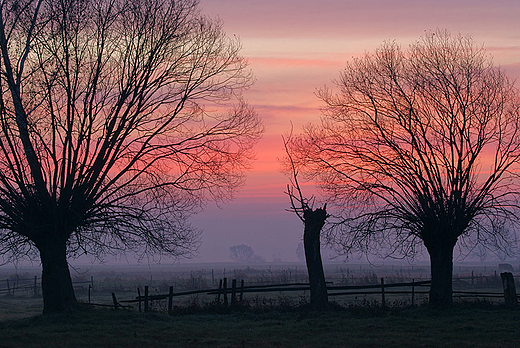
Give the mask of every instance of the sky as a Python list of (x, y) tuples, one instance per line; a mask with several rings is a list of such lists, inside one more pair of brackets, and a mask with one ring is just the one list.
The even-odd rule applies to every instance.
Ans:
[[(245, 93), (245, 98), (256, 110), (264, 122), (266, 129), (263, 139), (256, 146), (256, 159), (247, 175), (245, 186), (240, 189), (233, 200), (218, 207), (210, 203), (204, 211), (192, 219), (193, 226), (203, 230), (201, 247), (198, 256), (189, 262), (229, 262), (229, 246), (243, 244), (252, 246), (254, 251), (269, 261), (296, 262), (296, 249), (303, 236), (303, 224), (296, 216), (286, 210), (290, 204), (284, 192), (289, 179), (280, 172), (279, 158), (283, 156), (282, 135), (287, 134), (293, 126), (297, 134), (304, 124), (320, 122), (320, 101), (315, 95), (316, 90), (326, 85), (333, 87), (332, 79), (336, 79), (348, 60), (373, 51), (385, 41), (395, 41), (405, 47), (417, 40), (426, 32), (439, 29), (471, 36), (476, 42), (484, 45), (496, 64), (502, 66), (511, 77), (520, 79), (520, 0), (407, 0), (401, 1), (373, 0), (201, 0), (200, 5), (203, 14), (223, 20), (225, 32), (240, 38), (243, 47), (242, 53), (249, 61), (256, 80), (255, 85)], [(303, 187), (303, 194), (315, 192), (312, 187)]]
[[(243, 47), (242, 53), (248, 60), (257, 81), (243, 96), (256, 110), (265, 123), (266, 131), (263, 138), (256, 147), (256, 158), (247, 174), (245, 186), (240, 189), (233, 200), (218, 207), (210, 203), (204, 211), (192, 219), (192, 225), (203, 230), (202, 241), (198, 256), (188, 262), (229, 262), (229, 246), (241, 244), (251, 245), (255, 252), (269, 261), (293, 262), (297, 260), (296, 249), (303, 237), (303, 224), (294, 214), (285, 210), (290, 206), (288, 198), (284, 193), (288, 180), (280, 170), (279, 158), (283, 156), (282, 136), (290, 131), (292, 124), (297, 134), (305, 123), (320, 122), (320, 101), (315, 95), (316, 90), (326, 85), (333, 87), (332, 80), (337, 77), (347, 61), (372, 51), (385, 41), (395, 41), (404, 47), (420, 38), (425, 32), (440, 29), (472, 36), (477, 43), (482, 43), (498, 65), (502, 66), (511, 77), (520, 79), (520, 0), (406, 0), (402, 1), (378, 0), (200, 0), (200, 6), (203, 14), (213, 18), (220, 18), (228, 35), (240, 38)], [(303, 193), (314, 192), (313, 187), (303, 186)]]

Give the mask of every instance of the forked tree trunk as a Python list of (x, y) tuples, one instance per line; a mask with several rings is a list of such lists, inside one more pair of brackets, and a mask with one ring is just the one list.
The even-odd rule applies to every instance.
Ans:
[(72, 309), (77, 306), (77, 301), (74, 292), (66, 255), (66, 241), (58, 241), (46, 240), (45, 242), (37, 246), (39, 250), (42, 264), (42, 290), (44, 306), (43, 313), (46, 314), (63, 312), (67, 310)]
[(326, 285), (322, 262), (320, 247), (320, 236), (321, 230), (324, 225), (327, 215), (325, 208), (313, 210), (307, 209), (304, 213), (304, 245), (307, 269), (308, 271), (310, 287), (310, 298), (311, 306), (315, 309), (326, 309), (328, 302), (328, 298)]
[(434, 307), (442, 307), (449, 306), (453, 303), (452, 292), (453, 255), (454, 243), (445, 242), (427, 246), (428, 251), (430, 255), (431, 271), (431, 285), (429, 297), (429, 304)]

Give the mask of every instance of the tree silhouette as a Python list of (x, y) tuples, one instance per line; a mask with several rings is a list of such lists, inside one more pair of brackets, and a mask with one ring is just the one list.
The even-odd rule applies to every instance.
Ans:
[(110, 252), (134, 251), (142, 255), (158, 253), (176, 257), (190, 254), (197, 248), (199, 233), (188, 224), (186, 219), (201, 208), (207, 200), (226, 200), (242, 182), (242, 174), (262, 127), (256, 113), (241, 99), (241, 92), (251, 84), (252, 77), (245, 60), (239, 55), (240, 43), (226, 36), (220, 23), (200, 15), (196, 0), (64, 0), (5, 0), (0, 3), (0, 47), (1, 53), (0, 112), (0, 251), (6, 261), (21, 257), (40, 257), (43, 269), (42, 280), (45, 313), (62, 311), (77, 305), (66, 258), (86, 253), (98, 256)]
[(326, 309), (328, 304), (328, 297), (323, 267), (320, 244), (321, 232), (326, 220), (329, 216), (326, 210), (326, 204), (321, 208), (313, 209), (314, 201), (314, 196), (310, 200), (304, 198), (298, 182), (298, 171), (288, 146), (291, 141), (290, 136), (288, 140), (284, 139), (284, 143), (287, 157), (284, 160), (284, 164), (287, 168), (286, 171), (292, 176), (291, 180), (291, 184), (288, 184), (286, 194), (289, 196), (291, 204), (289, 211), (294, 212), (304, 224), (303, 245), (310, 286), (310, 297), (311, 307), (321, 310)]
[(236, 262), (245, 263), (261, 263), (266, 262), (264, 258), (260, 256), (255, 254), (251, 246), (246, 245), (242, 244), (240, 245), (235, 245), (230, 247), (230, 258)]
[(430, 256), (432, 280), (430, 298), (431, 305), (449, 305), (452, 301), (452, 273), (454, 248), (458, 241), (469, 250), (478, 245), (505, 251), (516, 242), (514, 227), (517, 223), (518, 174), (520, 153), (520, 111), (518, 91), (500, 68), (494, 67), (488, 55), (469, 38), (451, 35), (443, 30), (427, 34), (405, 52), (395, 43), (385, 43), (375, 52), (350, 62), (336, 82), (339, 92), (334, 93), (324, 87), (318, 95), (326, 103), (321, 126), (307, 125), (303, 134), (291, 140), (290, 148), (299, 167), (305, 169), (309, 179), (318, 180), (330, 201), (343, 210), (343, 218), (336, 227), (335, 241), (344, 252), (360, 251), (395, 256), (414, 256), (424, 244)]

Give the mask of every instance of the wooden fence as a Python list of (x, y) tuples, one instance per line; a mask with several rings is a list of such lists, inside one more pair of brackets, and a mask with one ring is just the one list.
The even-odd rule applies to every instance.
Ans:
[[(240, 285), (237, 285), (237, 280), (233, 279), (229, 288), (228, 285), (228, 278), (222, 278), (218, 289), (211, 289), (177, 292), (173, 292), (173, 286), (169, 287), (169, 294), (162, 294), (150, 295), (148, 286), (144, 286), (144, 294), (141, 294), (139, 287), (137, 290), (138, 294), (135, 299), (118, 301), (114, 292), (112, 295), (113, 305), (101, 305), (113, 307), (116, 309), (126, 307), (123, 303), (138, 303), (139, 311), (147, 312), (149, 310), (151, 301), (168, 300), (168, 312), (171, 316), (173, 312), (173, 301), (174, 297), (201, 294), (216, 295), (216, 302), (226, 307), (230, 305), (232, 306), (241, 304), (245, 293), (299, 292), (304, 291), (310, 291), (309, 283), (303, 283), (279, 284), (245, 286), (244, 280), (241, 280)], [(372, 285), (346, 285), (334, 286), (329, 283), (327, 286), (328, 297), (340, 296), (359, 295), (380, 297), (382, 306), (387, 306), (387, 297), (390, 295), (409, 295), (411, 298), (411, 304), (415, 305), (417, 295), (429, 293), (430, 280), (415, 281), (399, 283), (385, 283), (384, 278), (380, 278), (380, 283)], [(506, 292), (490, 292), (468, 291), (457, 290), (453, 292), (453, 296), (457, 298), (467, 297), (480, 298), (504, 298)]]
[[(92, 303), (90, 294), (94, 284), (94, 280), (92, 276), (90, 281), (76, 281), (72, 283), (75, 287), (88, 285), (88, 303), (94, 306), (121, 308), (133, 303), (138, 303), (139, 311), (149, 311), (151, 301), (167, 300), (170, 315), (173, 309), (173, 299), (177, 297), (201, 294), (214, 295), (216, 302), (226, 306), (243, 303), (244, 294), (299, 292), (306, 292), (310, 290), (309, 284), (296, 282), (285, 284), (255, 285), (245, 286), (243, 278), (239, 283), (235, 278), (228, 285), (228, 278), (220, 279), (218, 288), (198, 290), (175, 292), (173, 286), (169, 287), (169, 292), (164, 294), (150, 294), (148, 285), (143, 288), (145, 293), (141, 294), (141, 289), (137, 288), (137, 295), (134, 299), (117, 301), (116, 295), (112, 292), (112, 304), (100, 304)], [(411, 304), (415, 306), (418, 295), (425, 295), (429, 293), (430, 280), (393, 283), (385, 283), (385, 278), (380, 278), (380, 283), (368, 285), (333, 285), (329, 281), (327, 287), (328, 297), (345, 296), (368, 296), (372, 299), (380, 301), (382, 306), (387, 305), (388, 296), (404, 295), (411, 299)], [(0, 281), (0, 294), (12, 295), (22, 292), (32, 295), (40, 295), (41, 287), (41, 281), (40, 277), (28, 278), (20, 278), (16, 276)], [(504, 298), (506, 292), (474, 291), (466, 291), (457, 289), (453, 291), (453, 298)], [(491, 278), (495, 285), (500, 282), (500, 276), (496, 274), (492, 277), (477, 277), (472, 272), (471, 277), (458, 277), (453, 279), (454, 285), (463, 283), (472, 286), (478, 283), (489, 283)]]
[[(41, 278), (36, 276), (32, 278), (20, 278), (17, 274), (13, 278), (9, 278), (2, 281), (0, 279), (0, 284), (5, 284), (5, 288), (0, 286), (0, 294), (11, 295), (15, 295), (15, 293), (23, 292), (26, 294), (30, 294), (35, 296), (40, 294), (41, 286)], [(89, 286), (89, 293), (90, 295), (90, 290), (94, 285), (94, 281), (92, 276), (90, 281), (73, 281), (73, 286), (76, 287), (88, 284)]]

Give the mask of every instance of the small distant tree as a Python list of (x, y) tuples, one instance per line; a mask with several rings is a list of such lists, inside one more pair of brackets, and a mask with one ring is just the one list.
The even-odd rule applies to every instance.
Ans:
[(230, 246), (230, 258), (235, 261), (241, 263), (261, 263), (266, 262), (264, 258), (260, 256), (255, 254), (251, 246), (242, 244), (240, 245)]
[(336, 94), (325, 88), (318, 93), (325, 105), (321, 126), (306, 126), (303, 134), (291, 140), (289, 147), (299, 167), (312, 179), (318, 181), (328, 199), (343, 211), (343, 219), (338, 222), (335, 241), (344, 252), (359, 251), (384, 255), (413, 257), (423, 244), (429, 253), (431, 265), (430, 303), (435, 306), (452, 304), (452, 276), (454, 248), (460, 240), (465, 248), (482, 245), (493, 250), (506, 250), (516, 244), (515, 227), (518, 223), (518, 210), (520, 146), (520, 100), (518, 91), (502, 70), (494, 66), (489, 56), (469, 38), (440, 31), (428, 34), (405, 51), (395, 43), (384, 44), (378, 50), (348, 64), (336, 82), (339, 90)]

